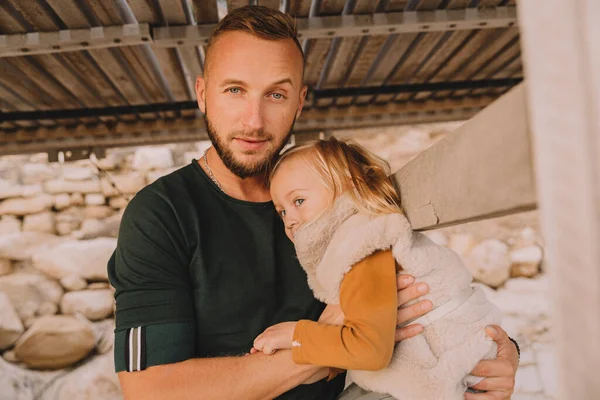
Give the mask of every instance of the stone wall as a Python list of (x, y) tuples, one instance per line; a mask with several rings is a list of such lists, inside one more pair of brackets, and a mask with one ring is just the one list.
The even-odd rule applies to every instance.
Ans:
[[(113, 318), (114, 307), (113, 292), (107, 282), (106, 263), (115, 247), (121, 215), (130, 198), (145, 185), (201, 156), (208, 142), (148, 147), (109, 149), (106, 158), (92, 162), (87, 160), (64, 164), (48, 163), (45, 154), (0, 157), (0, 353), (0, 394), (6, 399), (116, 399), (121, 397), (112, 362)], [(519, 373), (518, 388), (522, 395), (542, 399), (552, 398), (553, 390), (546, 381), (553, 380), (552, 370), (542, 371), (541, 358), (552, 368), (552, 343), (549, 333), (547, 297), (545, 293), (545, 277), (540, 273), (543, 253), (536, 212), (443, 229), (427, 233), (432, 239), (457, 251), (480, 283), (504, 312), (506, 330), (524, 345), (524, 363)], [(426, 126), (383, 128), (350, 132), (341, 130), (336, 136), (353, 135), (361, 143), (391, 162), (394, 171), (455, 128), (458, 124), (439, 124)]]

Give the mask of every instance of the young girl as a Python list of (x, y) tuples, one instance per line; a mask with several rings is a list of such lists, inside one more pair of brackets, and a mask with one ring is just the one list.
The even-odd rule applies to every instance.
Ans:
[[(294, 242), (298, 258), (308, 277), (308, 282), (316, 297), (327, 304), (339, 304), (344, 314), (344, 323), (340, 326), (328, 325), (306, 320), (282, 323), (269, 328), (254, 340), (254, 350), (270, 354), (279, 349), (292, 349), (294, 362), (348, 369), (352, 380), (365, 389), (381, 393), (387, 393), (400, 400), (434, 400), (463, 399), (465, 390), (479, 381), (468, 374), (480, 360), (496, 358), (496, 343), (485, 336), (484, 327), (499, 323), (500, 313), (485, 297), (481, 290), (470, 286), (472, 276), (455, 253), (430, 241), (426, 236), (412, 231), (400, 205), (400, 200), (381, 160), (352, 141), (342, 141), (332, 138), (291, 149), (284, 154), (273, 168), (270, 185), (272, 199), (285, 225), (287, 235)], [(397, 308), (396, 287), (396, 262), (407, 273), (429, 284), (430, 290), (426, 298), (433, 302), (434, 310), (415, 321), (424, 325), (424, 333), (393, 346)]]

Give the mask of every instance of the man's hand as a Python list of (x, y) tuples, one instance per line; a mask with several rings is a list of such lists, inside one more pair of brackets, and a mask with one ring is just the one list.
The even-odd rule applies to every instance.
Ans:
[[(428, 300), (423, 300), (409, 306), (405, 305), (429, 292), (429, 286), (425, 283), (414, 284), (415, 280), (411, 275), (397, 275), (398, 303), (397, 325), (400, 326), (409, 321), (424, 315), (432, 309), (432, 303)], [(419, 324), (413, 324), (396, 329), (395, 342), (399, 342), (417, 335), (423, 331), (423, 326)]]
[[(276, 350), (285, 349), (291, 349), (292, 345), (294, 330), (297, 322), (285, 322), (274, 325), (268, 328), (256, 338), (253, 344), (255, 350), (261, 351), (267, 355), (273, 354)], [(251, 350), (251, 353), (256, 352)]]
[(517, 350), (514, 344), (510, 341), (506, 332), (498, 326), (493, 325), (486, 328), (486, 332), (498, 345), (497, 358), (493, 360), (484, 360), (479, 362), (471, 373), (472, 375), (484, 377), (482, 381), (473, 387), (473, 389), (484, 390), (487, 392), (478, 394), (470, 393), (465, 393), (465, 400), (509, 400), (514, 391), (515, 381), (515, 377), (518, 366), (519, 359)]

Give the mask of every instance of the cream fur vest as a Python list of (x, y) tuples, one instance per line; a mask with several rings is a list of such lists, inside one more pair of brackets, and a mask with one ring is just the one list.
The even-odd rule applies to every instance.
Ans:
[(309, 285), (317, 298), (328, 304), (339, 304), (339, 291), (344, 276), (355, 264), (378, 250), (392, 249), (394, 257), (405, 273), (414, 276), (417, 282), (427, 282), (431, 290), (424, 298), (431, 300), (435, 308), (467, 292), (467, 298), (426, 326), (422, 334), (402, 342), (396, 346), (392, 360), (388, 367), (380, 371), (350, 371), (351, 378), (363, 388), (377, 392), (390, 394), (400, 400), (418, 400), (463, 399), (465, 389), (479, 381), (468, 374), (480, 360), (495, 358), (497, 345), (485, 335), (484, 328), (490, 324), (500, 324), (500, 311), (486, 299), (480, 288), (469, 289), (472, 277), (457, 254), (446, 248), (435, 244), (424, 235), (413, 232), (407, 219), (401, 214), (371, 216), (359, 213), (348, 195), (343, 195), (336, 200), (333, 206), (313, 221), (299, 228), (294, 239), (298, 258), (307, 275)]

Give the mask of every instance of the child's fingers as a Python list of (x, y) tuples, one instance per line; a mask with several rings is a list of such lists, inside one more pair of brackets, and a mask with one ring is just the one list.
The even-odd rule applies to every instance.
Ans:
[(249, 354), (254, 354), (258, 352), (260, 351), (258, 350), (254, 347), (252, 347)]

